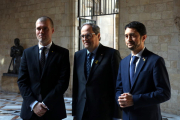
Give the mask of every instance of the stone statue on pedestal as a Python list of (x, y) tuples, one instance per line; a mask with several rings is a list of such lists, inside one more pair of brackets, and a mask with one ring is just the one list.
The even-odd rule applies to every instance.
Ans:
[[(9, 66), (8, 73), (18, 74), (19, 70), (20, 63), (22, 54), (24, 50), (24, 49), (20, 44), (20, 40), (17, 38), (15, 38), (14, 41), (15, 46), (12, 46), (11, 49), (10, 55), (12, 58), (11, 62)], [(12, 63), (13, 69), (14, 70), (10, 70), (11, 65)]]

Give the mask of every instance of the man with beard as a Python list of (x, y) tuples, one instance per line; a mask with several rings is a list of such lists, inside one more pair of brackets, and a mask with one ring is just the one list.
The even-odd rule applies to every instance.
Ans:
[(60, 120), (66, 117), (66, 113), (64, 101), (63, 96), (64, 93), (68, 87), (70, 72), (69, 55), (69, 51), (66, 49), (56, 45), (52, 41), (52, 35), (54, 32), (53, 21), (48, 17), (44, 16), (37, 19), (36, 24), (36, 36), (38, 40), (39, 44), (24, 50), (20, 66), (18, 84), (23, 100), (21, 112), (21, 118), (24, 120)]
[(123, 111), (123, 120), (161, 120), (162, 118), (160, 108), (160, 103), (164, 102), (170, 99), (170, 86), (168, 74), (165, 65), (163, 58), (149, 51), (144, 45), (144, 43), (147, 37), (146, 33), (146, 29), (144, 25), (142, 23), (135, 21), (133, 21), (125, 26), (125, 42), (127, 47), (131, 50), (131, 54), (123, 59), (120, 63), (119, 68), (116, 87), (116, 99), (120, 107)]

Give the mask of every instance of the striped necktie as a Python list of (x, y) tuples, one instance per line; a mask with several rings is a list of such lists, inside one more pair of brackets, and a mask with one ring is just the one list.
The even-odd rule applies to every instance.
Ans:
[(93, 53), (91, 53), (87, 54), (86, 68), (86, 74), (88, 80), (88, 78), (90, 73), (91, 67), (91, 60)]

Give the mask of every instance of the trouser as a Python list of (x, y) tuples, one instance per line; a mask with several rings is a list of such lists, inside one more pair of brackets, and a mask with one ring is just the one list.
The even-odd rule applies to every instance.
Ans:
[[(22, 119), (25, 120), (52, 120), (52, 119), (50, 119), (45, 116), (39, 117), (34, 113), (33, 113), (32, 117), (29, 119)], [(61, 120), (63, 119), (55, 119), (57, 120)], [(54, 117), (53, 120), (56, 120), (54, 119)]]

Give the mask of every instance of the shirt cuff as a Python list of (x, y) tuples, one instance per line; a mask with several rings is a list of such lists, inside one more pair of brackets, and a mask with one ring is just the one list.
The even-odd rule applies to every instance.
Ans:
[(31, 111), (32, 111), (34, 107), (38, 102), (37, 100), (35, 101), (34, 102), (30, 104)]

